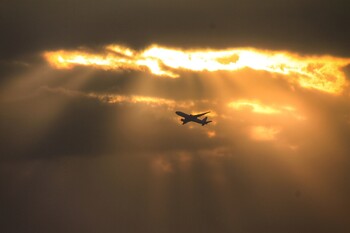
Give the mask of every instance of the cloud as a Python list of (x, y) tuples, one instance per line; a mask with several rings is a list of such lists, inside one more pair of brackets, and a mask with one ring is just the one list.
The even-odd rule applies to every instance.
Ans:
[[(270, 73), (243, 69), (232, 74), (228, 72), (198, 72), (195, 77), (192, 72), (181, 72), (181, 77), (176, 79), (156, 78), (144, 72), (116, 73), (112, 71), (96, 71), (87, 67), (64, 70), (51, 69), (44, 64), (32, 65), (23, 71), (23, 75), (13, 77), (11, 85), (2, 91), (2, 107), (8, 110), (1, 115), (2, 122), (7, 122), (7, 126), (3, 126), (2, 136), (6, 145), (2, 150), (4, 159), (14, 158), (64, 156), (82, 155), (119, 154), (131, 151), (138, 153), (142, 151), (152, 151), (160, 153), (178, 151), (187, 151), (192, 152), (201, 151), (203, 146), (209, 149), (227, 148), (236, 152), (244, 149), (232, 149), (232, 145), (249, 144), (255, 141), (271, 141), (271, 145), (282, 144), (286, 147), (297, 146), (299, 151), (303, 151), (303, 144), (312, 147), (313, 133), (328, 132), (325, 126), (331, 125), (334, 118), (330, 112), (339, 112), (337, 116), (349, 114), (344, 107), (348, 100), (345, 94), (333, 95), (301, 88), (290, 89), (288, 80), (278, 79)], [(211, 110), (209, 117), (214, 122), (207, 127), (199, 127), (190, 124), (179, 128), (179, 119), (173, 112), (177, 110), (195, 113)], [(340, 125), (345, 124), (342, 134), (346, 135), (347, 120), (345, 116), (343, 124), (336, 120)], [(324, 125), (316, 129), (317, 122)], [(33, 75), (25, 76), (31, 69)], [(135, 52), (126, 50), (129, 55)], [(315, 140), (326, 140), (321, 138)]]
[[(49, 1), (36, 0), (32, 1), (5, 1), (0, 9), (2, 34), (0, 42), (0, 172), (1, 232), (233, 232), (349, 232), (349, 148), (350, 127), (348, 59), (350, 55), (347, 4), (343, 1), (328, 2), (316, 1), (209, 1), (162, 1), (154, 0), (108, 1)], [(194, 113), (210, 110), (212, 123), (205, 126), (193, 124), (182, 125), (173, 109)], [(66, 69), (55, 69), (39, 56), (46, 51), (63, 51), (63, 58), (82, 64), (67, 64)], [(228, 70), (237, 63), (245, 66), (233, 72)], [(255, 48), (249, 52), (226, 48), (248, 48)], [(114, 64), (116, 69), (105, 68), (106, 64)], [(137, 67), (133, 63), (139, 59), (143, 60)]]
[(345, 74), (340, 69), (350, 64), (350, 58), (339, 58), (328, 56), (316, 56), (304, 57), (288, 52), (266, 51), (250, 48), (243, 48), (220, 50), (185, 50), (163, 47), (156, 45), (151, 46), (140, 52), (133, 51), (132, 49), (118, 45), (109, 45), (105, 47), (106, 52), (99, 54), (93, 54), (82, 51), (66, 51), (62, 50), (58, 51), (45, 52), (44, 56), (53, 67), (58, 68), (70, 69), (78, 65), (110, 70), (141, 70), (145, 69), (155, 75), (174, 78), (180, 76), (175, 71), (193, 71), (193, 72), (206, 71), (212, 72), (219, 71), (236, 71), (244, 68), (248, 68), (286, 75), (286, 79), (292, 83), (296, 83), (305, 88), (311, 88), (330, 93), (340, 93), (343, 89), (346, 83)]
[(64, 94), (70, 96), (75, 96), (96, 99), (104, 103), (115, 104), (123, 104), (127, 103), (132, 104), (139, 104), (137, 103), (145, 104), (151, 107), (162, 107), (164, 106), (172, 110), (179, 108), (190, 108), (194, 106), (194, 101), (177, 101), (170, 99), (160, 98), (148, 96), (132, 95), (121, 95), (102, 93), (93, 93), (95, 92), (85, 93), (83, 92), (60, 88), (55, 88), (43, 87), (42, 89), (46, 90), (50, 92), (60, 94)]
[(250, 135), (253, 140), (264, 141), (271, 141), (276, 139), (276, 135), (278, 134), (280, 130), (278, 128), (272, 127), (259, 126), (255, 126), (251, 128), (251, 133)]
[[(22, 98), (2, 98), (0, 118), (1, 157), (0, 164), (0, 184), (2, 192), (0, 198), (5, 203), (1, 211), (7, 220), (1, 229), (32, 230), (40, 233), (52, 228), (67, 232), (74, 229), (105, 232), (125, 230), (129, 231), (170, 232), (175, 229), (180, 232), (195, 231), (199, 225), (203, 231), (214, 232), (218, 229), (228, 232), (240, 230), (254, 232), (262, 229), (277, 233), (286, 228), (293, 231), (313, 229), (319, 232), (348, 227), (346, 205), (349, 192), (345, 182), (348, 175), (348, 163), (349, 111), (347, 107), (349, 98), (346, 94), (334, 95), (297, 88), (293, 91), (282, 81), (256, 71), (257, 76), (235, 77), (218, 76), (214, 79), (206, 73), (200, 73), (196, 78), (187, 73), (177, 79), (159, 79), (140, 72), (126, 74), (103, 71), (81, 76), (77, 74), (87, 72), (87, 68), (69, 70), (48, 70), (42, 75), (13, 77), (10, 91), (2, 94)], [(182, 125), (172, 109), (182, 105), (185, 111), (212, 110), (216, 113), (209, 117), (217, 124), (199, 125)], [(277, 114), (264, 114), (253, 111), (255, 104), (278, 110)], [(244, 108), (233, 109), (227, 104), (249, 99)], [(303, 114), (307, 119), (301, 122), (294, 117), (294, 113)], [(23, 88), (22, 81), (31, 82), (35, 76), (37, 81)], [(282, 89), (271, 94), (270, 86)], [(293, 106), (294, 112), (289, 109), (284, 106)], [(324, 220), (316, 223), (309, 219)], [(247, 85), (256, 81), (260, 85)]]
[[(1, 10), (1, 25), (5, 32), (1, 39), (1, 58), (6, 58), (19, 56), (49, 49), (53, 50), (63, 48), (75, 48), (82, 45), (91, 46), (101, 45), (113, 42), (130, 45), (134, 48), (142, 48), (152, 43), (164, 44), (168, 46), (203, 47), (213, 47), (218, 48), (250, 46), (266, 49), (281, 50), (286, 49), (308, 54), (335, 54), (343, 56), (350, 56), (347, 44), (349, 40), (349, 34), (346, 30), (349, 17), (345, 10), (346, 2), (339, 0), (333, 4), (312, 0), (307, 2), (299, 0), (289, 3), (270, 0), (262, 2), (258, 1), (238, 1), (233, 2), (225, 0), (216, 3), (206, 2), (199, 4), (195, 1), (164, 2), (155, 0), (147, 1), (136, 0), (125, 2), (111, 2), (107, 0), (97, 1), (93, 0), (88, 3), (84, 3), (84, 9), (79, 1), (55, 1), (50, 3), (40, 0), (26, 3), (17, 1), (7, 2)], [(22, 14), (17, 15), (19, 8)]]
[[(244, 100), (237, 100), (239, 101), (234, 101), (228, 104), (228, 106), (234, 109), (238, 110), (242, 109), (247, 108), (252, 110), (252, 112), (266, 114), (280, 114), (281, 112), (281, 110), (280, 109), (268, 106), (265, 106), (260, 104), (256, 101)], [(295, 109), (292, 107), (288, 107), (290, 106), (287, 107), (281, 108), (287, 111), (292, 111)]]

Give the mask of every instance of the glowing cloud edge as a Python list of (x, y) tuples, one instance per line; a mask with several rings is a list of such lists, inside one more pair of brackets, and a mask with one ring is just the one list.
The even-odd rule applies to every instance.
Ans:
[(205, 49), (187, 50), (165, 47), (157, 45), (153, 45), (139, 52), (121, 45), (112, 44), (104, 47), (103, 51), (99, 53), (94, 53), (81, 50), (68, 50), (48, 51), (43, 53), (44, 58), (55, 68), (60, 69), (71, 69), (77, 66), (86, 66), (98, 69), (111, 70), (128, 70), (147, 71), (155, 75), (170, 78), (178, 78), (180, 71), (194, 72), (209, 71), (207, 72), (226, 71), (231, 72), (246, 68), (284, 75), (289, 82), (300, 85), (302, 88), (314, 89), (332, 94), (340, 94), (347, 84), (345, 75), (342, 68), (350, 64), (350, 58), (341, 58), (330, 56), (301, 56), (297, 54), (286, 51), (275, 51), (263, 50), (252, 48), (235, 48), (220, 50)]

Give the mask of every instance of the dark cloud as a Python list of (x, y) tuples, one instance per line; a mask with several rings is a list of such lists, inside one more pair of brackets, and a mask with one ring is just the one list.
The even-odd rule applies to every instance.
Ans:
[(98, 1), (45, 1), (38, 0), (29, 2), (17, 1), (8, 1), (2, 4), (0, 27), (3, 31), (0, 41), (2, 59), (17, 57), (24, 54), (61, 48), (73, 48), (84, 45), (89, 47), (113, 43), (123, 43), (136, 48), (147, 46), (152, 43), (185, 47), (214, 47), (219, 48), (243, 46), (253, 46), (263, 48), (290, 50), (305, 53), (329, 53), (337, 55), (349, 56), (347, 43), (350, 39), (347, 24), (349, 17), (346, 10), (349, 6), (347, 1), (277, 1), (273, 0), (265, 1), (218, 1), (214, 2), (192, 1), (159, 1), (155, 0), (143, 1), (112, 1), (108, 0)]
[[(233, 75), (221, 71), (213, 77), (207, 73), (183, 73), (179, 79), (156, 78), (136, 72), (126, 73), (103, 72), (80, 68), (69, 71), (55, 71), (42, 64), (25, 68), (22, 75), (13, 75), (2, 90), (1, 109), (7, 109), (0, 114), (1, 162), (1, 199), (5, 204), (2, 209), (4, 216), (2, 230), (9, 232), (71, 232), (77, 231), (96, 232), (124, 231), (129, 232), (180, 232), (231, 232), (262, 231), (279, 232), (285, 230), (291, 232), (309, 231), (326, 232), (348, 230), (348, 186), (347, 177), (349, 124), (350, 110), (346, 107), (350, 97), (345, 94), (337, 96), (299, 87), (291, 88), (287, 81), (277, 76), (271, 77), (265, 72), (240, 71)], [(307, 119), (301, 122), (293, 113), (285, 113), (283, 117), (253, 113), (250, 108), (240, 111), (227, 109), (227, 101), (254, 98), (269, 106), (290, 103)], [(200, 111), (206, 107), (218, 114), (212, 117), (216, 124), (194, 127), (181, 126), (173, 111), (178, 104), (193, 100), (194, 106), (184, 107), (183, 111)], [(146, 102), (135, 103), (124, 101), (113, 103), (96, 97), (104, 94), (129, 96), (136, 95), (175, 100), (175, 105), (151, 105)], [(258, 141), (251, 137), (251, 129), (256, 126), (276, 127), (280, 130), (274, 138)], [(211, 138), (207, 131), (213, 131), (217, 134)]]

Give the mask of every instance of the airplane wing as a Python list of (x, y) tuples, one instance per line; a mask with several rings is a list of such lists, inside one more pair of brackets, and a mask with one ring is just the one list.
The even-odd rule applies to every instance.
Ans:
[(206, 114), (210, 113), (210, 111), (207, 112), (194, 115), (191, 115), (195, 117), (200, 117)]

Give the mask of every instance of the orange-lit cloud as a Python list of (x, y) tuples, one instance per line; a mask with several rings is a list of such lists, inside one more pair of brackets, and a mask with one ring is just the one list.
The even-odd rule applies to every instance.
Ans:
[(294, 116), (298, 119), (302, 119), (303, 117), (298, 112), (296, 108), (290, 105), (268, 105), (264, 104), (257, 100), (239, 99), (240, 100), (233, 101), (227, 104), (228, 107), (238, 111), (247, 110), (248, 110), (254, 113), (270, 115), (289, 114), (293, 115)]
[(89, 66), (101, 69), (112, 70), (147, 70), (155, 75), (174, 78), (179, 77), (179, 71), (207, 71), (211, 72), (220, 71), (234, 71), (245, 68), (250, 68), (256, 70), (260, 70), (284, 75), (290, 83), (296, 83), (302, 87), (309, 88), (336, 94), (341, 92), (346, 84), (346, 78), (344, 73), (341, 69), (350, 63), (350, 58), (340, 58), (329, 56), (301, 56), (290, 52), (261, 50), (252, 48), (241, 48), (221, 50), (211, 50), (207, 49), (199, 50), (186, 50), (153, 45), (142, 51), (136, 51), (126, 47), (118, 45), (107, 45), (102, 53), (93, 53), (85, 51), (68, 51), (62, 50), (45, 52), (44, 55), (50, 64), (56, 68), (65, 69), (69, 69), (78, 65), (85, 66)]
[(134, 95), (126, 96), (128, 95), (123, 95), (103, 94), (89, 93), (88, 96), (91, 97), (97, 98), (103, 102), (110, 103), (110, 104), (121, 103), (134, 103), (132, 104), (141, 103), (146, 104), (152, 107), (155, 107), (164, 106), (170, 109), (175, 109), (176, 107), (185, 108), (189, 108), (194, 106), (194, 103), (191, 101), (177, 101), (169, 99), (160, 98), (147, 96)]
[(189, 108), (193, 107), (195, 103), (191, 101), (177, 101), (170, 99), (161, 98), (148, 96), (136, 95), (125, 95), (109, 94), (90, 92), (91, 93), (86, 93), (78, 91), (74, 91), (61, 88), (54, 88), (45, 87), (41, 88), (50, 92), (61, 93), (71, 96), (81, 96), (89, 98), (93, 98), (97, 99), (102, 102), (110, 104), (116, 104), (121, 103), (119, 104), (128, 103), (135, 104), (139, 103), (148, 105), (152, 107), (157, 107), (164, 106), (170, 109), (175, 109), (176, 107), (185, 108)]
[(250, 132), (250, 136), (253, 140), (262, 141), (271, 141), (275, 140), (277, 135), (280, 131), (280, 129), (276, 127), (257, 126), (255, 126), (251, 128)]
[(207, 131), (207, 134), (209, 138), (212, 138), (216, 136), (216, 132), (214, 131)]
[(157, 157), (159, 158), (155, 158), (152, 162), (153, 169), (155, 169), (157, 171), (167, 173), (173, 172), (173, 167), (171, 163), (169, 161), (162, 157)]
[(228, 104), (229, 107), (234, 109), (237, 110), (241, 110), (248, 109), (252, 111), (252, 112), (264, 114), (280, 114), (283, 110), (288, 111), (294, 111), (294, 108), (292, 107), (274, 107), (266, 105), (264, 105), (255, 100), (236, 100), (238, 101), (233, 101)]

